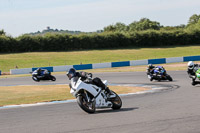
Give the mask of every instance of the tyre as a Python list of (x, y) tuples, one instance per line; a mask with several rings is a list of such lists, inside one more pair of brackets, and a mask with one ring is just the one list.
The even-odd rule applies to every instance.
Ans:
[(32, 77), (33, 80), (37, 82), (41, 81), (36, 77)]
[(51, 80), (54, 81), (56, 81), (56, 78), (53, 76), (51, 76)]
[(121, 98), (114, 92), (112, 90), (112, 94), (113, 93), (117, 96), (111, 100), (110, 100), (112, 103), (113, 104), (112, 109), (116, 110), (121, 108), (122, 104)]
[(191, 83), (194, 87), (196, 84), (196, 82), (194, 81)]
[(172, 77), (168, 75), (167, 78), (169, 81), (173, 81)]
[(84, 98), (84, 96), (80, 95), (77, 97), (77, 102), (81, 109), (82, 109), (86, 112), (89, 113), (94, 113), (96, 109), (95, 105), (95, 101), (91, 102), (87, 102), (87, 99)]

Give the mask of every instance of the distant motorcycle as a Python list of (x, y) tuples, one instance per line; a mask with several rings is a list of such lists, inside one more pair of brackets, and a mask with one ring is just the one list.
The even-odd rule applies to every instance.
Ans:
[(37, 82), (39, 82), (41, 80), (49, 80), (56, 81), (56, 78), (55, 77), (51, 75), (51, 72), (45, 69), (42, 69), (40, 75), (38, 74), (37, 70), (36, 70), (32, 72), (32, 79)]
[[(111, 108), (115, 110), (121, 108), (122, 104), (121, 98), (114, 92), (112, 90), (112, 92), (115, 96), (112, 98), (108, 98), (105, 90), (101, 89), (101, 88), (96, 86), (96, 85), (86, 83), (81, 80), (81, 78), (72, 77), (74, 78), (71, 79), (71, 83), (69, 84), (70, 88), (70, 93), (75, 97), (76, 97), (78, 105), (79, 105), (81, 109), (88, 113), (94, 113), (96, 110), (96, 108)], [(107, 81), (102, 82), (106, 85), (107, 85)]]
[[(192, 85), (194, 86), (198, 84), (200, 84), (200, 73), (200, 68), (196, 70), (195, 74), (196, 76), (195, 78), (195, 76), (190, 78), (192, 78)], [(196, 78), (199, 80), (199, 81), (195, 81)]]
[(172, 77), (171, 76), (167, 74), (166, 70), (161, 66), (157, 66), (153, 71), (153, 74), (152, 75), (148, 75), (148, 77), (150, 80), (151, 81), (156, 80), (161, 81), (162, 80), (166, 80), (173, 81)]

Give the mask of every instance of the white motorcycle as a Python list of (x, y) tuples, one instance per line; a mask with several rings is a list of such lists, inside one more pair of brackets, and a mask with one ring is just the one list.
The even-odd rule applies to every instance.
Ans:
[[(81, 78), (79, 78), (75, 77), (71, 79), (71, 83), (69, 84), (70, 88), (70, 92), (75, 98), (76, 96), (77, 102), (80, 107), (81, 108), (88, 113), (94, 113), (96, 110), (96, 108), (111, 108), (115, 110), (121, 108), (122, 104), (121, 98), (114, 92), (112, 90), (113, 95), (115, 95), (111, 97), (113, 98), (108, 98), (106, 93), (105, 90), (103, 90), (95, 85), (86, 83), (81, 80)], [(107, 85), (107, 81), (102, 82), (106, 85)]]

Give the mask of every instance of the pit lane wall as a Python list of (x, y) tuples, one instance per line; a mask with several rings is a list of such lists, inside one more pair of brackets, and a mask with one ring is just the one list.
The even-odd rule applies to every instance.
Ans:
[[(59, 66), (47, 67), (41, 67), (42, 69), (46, 69), (52, 72), (59, 72), (66, 71), (73, 67), (74, 68), (77, 70), (93, 69), (104, 68), (122, 67), (129, 66), (137, 66), (141, 65), (156, 64), (176, 63), (181, 62), (196, 61), (200, 61), (200, 56), (187, 56), (185, 57), (178, 57), (166, 58), (152, 59), (140, 60), (124, 61), (118, 62), (100, 63), (90, 64), (72, 65)], [(12, 69), (10, 70), (10, 74), (30, 74), (30, 72), (31, 72), (37, 69), (38, 68), (25, 68), (23, 69)]]

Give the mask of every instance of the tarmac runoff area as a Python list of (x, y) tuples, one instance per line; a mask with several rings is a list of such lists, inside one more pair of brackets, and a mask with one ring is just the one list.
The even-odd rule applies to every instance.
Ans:
[[(119, 94), (120, 97), (135, 95), (147, 94), (151, 93), (155, 93), (167, 91), (173, 90), (178, 88), (178, 86), (174, 85), (161, 85), (155, 84), (157, 85), (151, 84), (112, 84), (109, 86), (125, 86), (136, 87), (140, 87), (149, 88), (149, 89), (144, 91), (140, 91), (135, 93)], [(71, 100), (58, 101), (44, 102), (31, 104), (27, 104), (13, 105), (9, 105), (0, 107), (0, 109), (4, 109), (17, 108), (28, 107), (35, 106), (39, 106), (51, 104), (55, 104), (68, 103), (76, 102), (76, 99), (73, 99)]]

